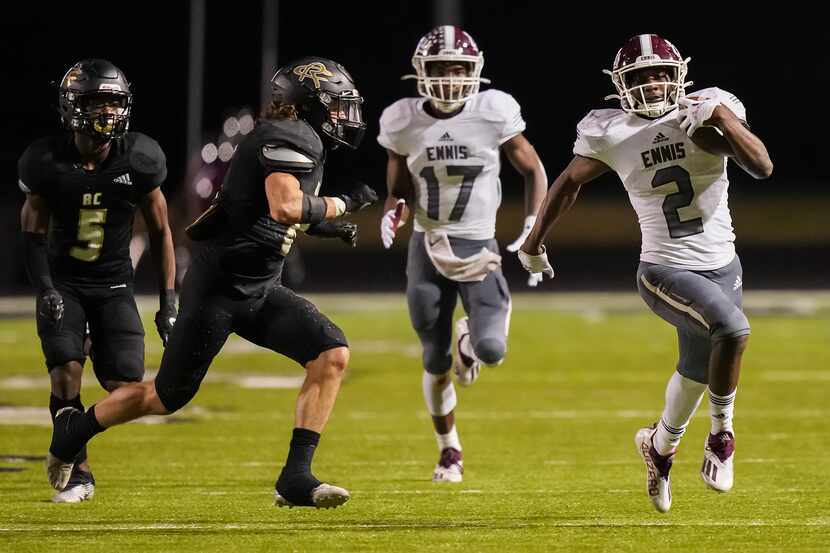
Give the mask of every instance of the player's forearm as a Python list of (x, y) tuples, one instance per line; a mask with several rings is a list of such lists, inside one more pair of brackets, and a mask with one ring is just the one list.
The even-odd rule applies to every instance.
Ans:
[(26, 231), (23, 232), (24, 254), (26, 271), (32, 285), (40, 292), (46, 289), (54, 288), (48, 258), (45, 234)]
[(521, 249), (530, 254), (537, 254), (541, 252), (541, 246), (544, 242), (549, 231), (559, 219), (575, 202), (581, 187), (571, 182), (557, 180), (549, 190), (543, 201), (535, 224)]
[(718, 122), (717, 126), (723, 133), (731, 147), (737, 162), (751, 175), (757, 179), (767, 178), (772, 175), (773, 165), (764, 143), (748, 129), (744, 125), (739, 119), (732, 117)]
[(525, 215), (537, 215), (544, 200), (547, 188), (547, 177), (543, 166), (540, 161), (536, 168), (532, 171), (524, 175)]
[(172, 233), (169, 227), (165, 225), (165, 227), (157, 231), (151, 231), (149, 234), (151, 253), (155, 262), (158, 278), (158, 285), (161, 292), (175, 289), (175, 252), (172, 239)]

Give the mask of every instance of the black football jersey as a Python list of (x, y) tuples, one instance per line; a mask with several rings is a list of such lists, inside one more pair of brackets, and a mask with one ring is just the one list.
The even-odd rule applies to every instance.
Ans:
[(250, 134), (239, 143), (224, 179), (217, 201), (228, 220), (227, 228), (218, 242), (224, 250), (222, 257), (224, 267), (237, 276), (259, 278), (271, 276), (278, 271), (296, 233), (297, 225), (281, 223), (270, 217), (264, 182), (271, 172), (286, 172), (298, 178), (303, 194), (317, 195), (321, 185), (325, 160), (325, 150), (319, 137), (309, 124), (301, 120), (260, 120)]
[(18, 161), (19, 184), (22, 191), (43, 197), (51, 212), (48, 239), (50, 268), (54, 277), (79, 283), (94, 284), (118, 284), (131, 282), (133, 274), (129, 251), (135, 212), (142, 198), (164, 181), (167, 173), (165, 155), (156, 141), (141, 133), (131, 132), (113, 142), (108, 156), (94, 172), (83, 169), (79, 154), (70, 135), (43, 138), (32, 143)]

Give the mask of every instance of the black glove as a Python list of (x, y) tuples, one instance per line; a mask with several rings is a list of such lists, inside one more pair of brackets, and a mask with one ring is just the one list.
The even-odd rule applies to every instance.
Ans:
[(378, 195), (372, 188), (365, 184), (360, 182), (355, 182), (353, 187), (349, 192), (337, 196), (345, 203), (346, 213), (353, 213), (370, 205), (378, 200)]
[(356, 246), (358, 237), (358, 225), (344, 220), (326, 220), (310, 226), (306, 231), (306, 235), (328, 238), (337, 238), (354, 247)]
[(166, 347), (170, 333), (177, 319), (176, 296), (175, 290), (165, 290), (160, 293), (160, 308), (155, 317), (155, 323), (159, 334), (165, 347)]
[(64, 312), (64, 302), (60, 293), (55, 288), (45, 288), (37, 298), (37, 315), (54, 324), (57, 329), (60, 329), (62, 319)]

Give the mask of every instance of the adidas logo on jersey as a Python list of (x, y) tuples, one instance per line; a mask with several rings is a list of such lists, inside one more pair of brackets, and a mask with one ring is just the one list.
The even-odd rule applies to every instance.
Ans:
[(119, 176), (112, 181), (115, 183), (124, 184), (128, 186), (132, 185), (131, 179), (129, 173), (126, 173)]
[(660, 132), (658, 132), (658, 133), (655, 137), (652, 143), (656, 144), (667, 141), (670, 139), (664, 135)]
[(738, 288), (742, 287), (742, 279), (741, 275), (738, 275), (733, 285), (733, 291), (737, 290)]
[(454, 140), (448, 132), (446, 132), (437, 140), (442, 141), (452, 141)]

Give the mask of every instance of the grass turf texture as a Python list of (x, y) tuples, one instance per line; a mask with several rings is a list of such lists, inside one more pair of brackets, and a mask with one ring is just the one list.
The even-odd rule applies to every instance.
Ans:
[[(98, 483), (94, 500), (78, 505), (52, 505), (42, 460), (23, 460), (16, 456), (44, 456), (51, 432), (47, 425), (15, 423), (9, 416), (0, 427), (0, 551), (421, 551), (454, 548), (463, 551), (693, 551), (826, 551), (830, 537), (828, 407), (830, 312), (825, 307), (799, 314), (773, 308), (811, 303), (809, 294), (749, 312), (753, 327), (736, 405), (736, 487), (726, 495), (707, 490), (698, 475), (709, 422), (706, 401), (686, 434), (672, 472), (674, 505), (666, 516), (654, 511), (645, 494), (644, 469), (633, 444), (635, 430), (658, 419), (666, 382), (677, 360), (674, 329), (646, 310), (635, 295), (529, 296), (516, 298), (507, 359), (499, 368), (486, 369), (474, 387), (458, 390), (457, 422), (465, 453), (465, 483), (437, 486), (429, 481), (438, 453), (421, 395), (420, 353), (401, 296), (375, 299), (320, 297), (317, 304), (344, 328), (353, 346), (351, 367), (314, 462), (316, 476), (352, 490), (352, 500), (338, 510), (278, 509), (272, 505), (273, 483), (287, 452), (297, 389), (251, 389), (234, 380), (238, 375), (302, 376), (292, 361), (232, 339), (211, 367), (211, 377), (189, 407), (160, 425), (131, 424), (105, 432), (91, 443), (90, 460)], [(32, 318), (0, 319), (3, 361), (0, 365), (0, 407), (47, 406), (48, 387)], [(148, 336), (147, 368), (157, 368), (161, 352), (149, 305), (143, 313)], [(88, 364), (82, 399), (87, 405), (102, 396)], [(43, 380), (22, 386), (20, 377)]]

